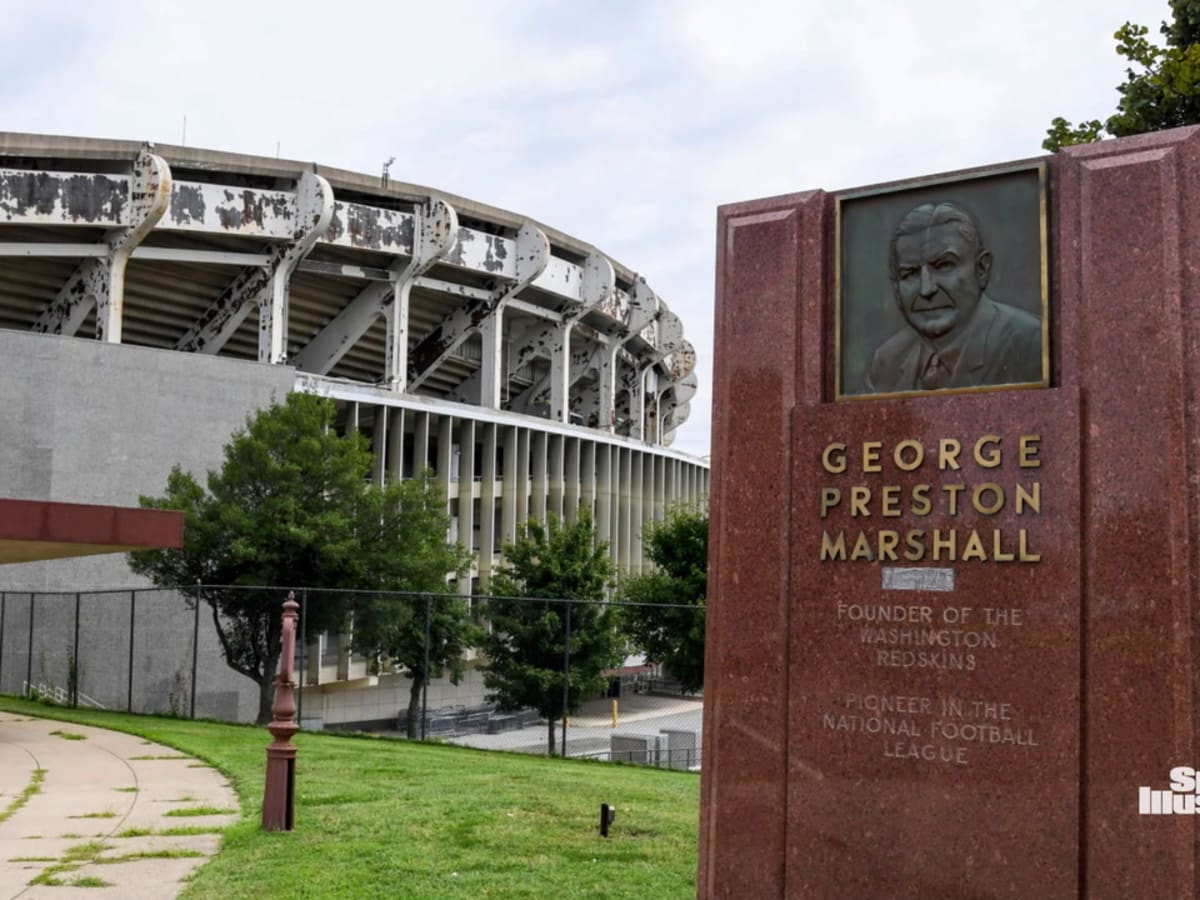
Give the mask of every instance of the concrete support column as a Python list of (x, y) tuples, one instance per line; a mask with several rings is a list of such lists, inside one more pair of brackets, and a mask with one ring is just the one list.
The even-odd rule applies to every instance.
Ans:
[(542, 523), (547, 523), (548, 499), (548, 437), (545, 432), (537, 431), (532, 434), (530, 458), (532, 468), (531, 477), (530, 517)]
[(569, 320), (563, 324), (551, 353), (550, 364), (550, 419), (567, 425), (570, 416), (569, 397), (571, 369), (570, 355), (571, 335), (573, 328), (573, 320)]
[(609, 443), (594, 444), (595, 468), (596, 475), (595, 480), (596, 526), (598, 539), (608, 543), (610, 548), (610, 556), (616, 565), (616, 533), (614, 527), (616, 520), (616, 505), (614, 501), (613, 468), (613, 457), (614, 449)]
[(415, 280), (448, 255), (454, 247), (459, 230), (457, 213), (450, 205), (441, 200), (432, 198), (416, 211), (413, 255), (408, 265), (398, 273), (394, 286), (392, 302), (386, 307), (385, 382), (390, 389), (396, 392), (404, 392), (407, 388), (409, 364), (408, 356), (410, 295)]
[(630, 419), (628, 432), (630, 437), (636, 440), (644, 439), (645, 409), (645, 381), (647, 370), (642, 369), (635, 372), (631, 381), (629, 391), (629, 413)]
[(417, 412), (414, 427), (413, 464), (415, 474), (426, 468), (431, 468), (430, 462), (429, 451), (431, 420), (431, 414), (427, 412)]
[[(459, 453), (457, 492), (459, 516), (459, 539), (469, 551), (475, 551), (475, 445), (476, 423), (470, 419), (460, 419), (457, 424)], [(464, 593), (470, 593), (468, 579)]]
[(480, 326), (481, 349), (480, 378), (480, 405), (495, 409), (500, 408), (503, 386), (505, 382), (503, 325), (504, 308), (497, 308)]
[(628, 571), (633, 571), (633, 548), (634, 544), (632, 530), (633, 522), (631, 496), (631, 489), (633, 482), (633, 452), (628, 448), (621, 447), (618, 451), (620, 473), (616, 483), (619, 497), (620, 558), (622, 566)]
[(107, 277), (106, 291), (97, 296), (96, 338), (109, 343), (120, 343), (122, 338), (123, 304), (126, 267), (133, 251), (154, 228), (169, 205), (172, 181), (169, 167), (162, 158), (143, 150), (135, 160), (131, 190), (132, 224), (115, 237), (109, 239), (106, 259)]
[(566, 439), (565, 443), (563, 472), (564, 484), (563, 494), (564, 520), (569, 524), (575, 523), (578, 518), (578, 510), (581, 502), (580, 479), (580, 438), (572, 437)]
[(655, 507), (654, 520), (661, 521), (665, 519), (667, 503), (668, 472), (673, 461), (659, 456), (651, 457), (654, 468), (654, 503)]
[(519, 530), (529, 520), (531, 458), (530, 447), (530, 431), (525, 428), (518, 428), (517, 457), (516, 461), (517, 469), (515, 506), (516, 510), (516, 523)]
[(630, 465), (632, 477), (630, 488), (630, 551), (628, 571), (633, 574), (641, 574), (643, 567), (642, 536), (643, 525), (646, 519), (646, 498), (648, 486), (646, 482), (648, 454), (638, 450), (630, 450)]
[(313, 173), (304, 172), (298, 180), (294, 202), (296, 227), (290, 243), (275, 254), (269, 284), (255, 296), (259, 310), (259, 345), (258, 358), (261, 363), (281, 363), (287, 359), (288, 312), (290, 279), (297, 266), (327, 229), (332, 220), (334, 197), (332, 188), (324, 178)]
[(561, 522), (565, 519), (563, 506), (565, 490), (564, 480), (565, 474), (565, 458), (564, 437), (559, 434), (550, 434), (548, 440), (548, 507), (547, 511), (548, 517), (552, 515)]
[(619, 348), (616, 344), (603, 348), (599, 355), (600, 359), (598, 370), (599, 383), (598, 402), (598, 417), (597, 428), (612, 434), (616, 429), (616, 397), (618, 381)]
[(587, 509), (592, 515), (598, 529), (599, 514), (596, 508), (597, 490), (597, 445), (595, 441), (581, 438), (579, 498), (581, 507)]
[(493, 423), (485, 423), (480, 428), (481, 432), (480, 439), (482, 450), (481, 479), (479, 513), (480, 535), (480, 545), (477, 559), (481, 590), (488, 592), (496, 554), (495, 550), (497, 519), (497, 433), (501, 427)]
[(501, 544), (514, 542), (517, 536), (518, 512), (518, 499), (520, 495), (520, 481), (518, 475), (519, 454), (518, 449), (518, 429), (514, 426), (505, 426), (503, 436), (502, 506), (501, 521)]
[(384, 487), (386, 482), (386, 464), (388, 449), (388, 422), (390, 410), (385, 406), (375, 406), (372, 433), (372, 484), (378, 488)]
[(406, 420), (408, 415), (404, 409), (397, 407), (390, 410), (387, 439), (387, 451), (386, 474), (389, 481), (398, 481), (404, 478), (405, 461), (404, 456)]
[[(451, 500), (454, 496), (452, 490), (455, 486), (453, 479), (457, 477), (457, 473), (452, 472), (454, 419), (451, 415), (441, 415), (438, 422), (437, 451), (437, 461), (436, 468), (438, 481), (445, 499), (448, 514), (451, 507)], [(455, 527), (458, 538), (465, 546), (467, 541), (457, 527), (459, 521), (455, 518)]]

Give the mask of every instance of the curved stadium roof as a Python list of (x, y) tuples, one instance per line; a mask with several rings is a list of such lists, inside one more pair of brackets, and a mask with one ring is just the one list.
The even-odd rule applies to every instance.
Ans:
[(510, 212), (427, 188), (303, 162), (126, 141), (0, 133), (0, 328), (98, 337), (110, 341), (295, 365), (304, 373), (574, 423), (669, 446), (696, 390), (695, 355), (679, 319), (638, 275), (585, 242)]

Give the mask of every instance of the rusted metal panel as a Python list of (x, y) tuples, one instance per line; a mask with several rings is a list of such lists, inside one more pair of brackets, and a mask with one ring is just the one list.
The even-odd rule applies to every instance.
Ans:
[(658, 297), (649, 287), (643, 279), (639, 278), (635, 283), (629, 299), (629, 303), (624, 321), (630, 335), (638, 334), (654, 320), (658, 312)]
[(198, 182), (176, 182), (173, 186), (169, 207), (158, 226), (165, 230), (230, 234), (279, 240), (291, 239), (297, 227), (294, 196), (291, 192), (232, 187)]
[(698, 390), (698, 377), (695, 373), (691, 373), (678, 382), (674, 384), (674, 393), (677, 403), (682, 404), (688, 403), (696, 394)]
[(333, 215), (330, 225), (323, 239), (323, 243), (411, 256), (413, 251), (414, 215), (406, 212), (340, 201), (335, 203)]
[(677, 352), (684, 344), (682, 320), (675, 314), (664, 308), (659, 317), (656, 346), (660, 354), (664, 356)]
[(694, 369), (696, 361), (696, 352), (694, 346), (685, 339), (681, 343), (680, 348), (664, 359), (664, 365), (672, 381), (679, 381), (691, 373)]
[(574, 304), (582, 302), (583, 281), (584, 273), (580, 266), (558, 257), (551, 256), (543, 272), (531, 283), (533, 287), (558, 295), (569, 300)]
[(459, 227), (455, 248), (446, 257), (446, 262), (457, 267), (483, 272), (497, 277), (511, 280), (517, 278), (515, 240), (501, 236), (489, 234), (466, 227)]
[(126, 226), (129, 222), (130, 177), (121, 175), (92, 174), (0, 169), (0, 221), (9, 224), (55, 224), (96, 226), (110, 228)]
[(594, 311), (605, 316), (613, 323), (618, 324), (625, 321), (630, 307), (630, 298), (628, 294), (620, 289), (615, 289), (603, 301), (597, 304)]

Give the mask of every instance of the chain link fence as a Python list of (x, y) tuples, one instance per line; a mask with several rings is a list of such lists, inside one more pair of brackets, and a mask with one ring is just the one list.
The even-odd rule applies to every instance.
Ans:
[[(572, 686), (572, 653), (585, 658), (589, 636), (571, 628), (589, 620), (578, 601), (462, 595), (364, 592), (294, 589), (302, 608), (297, 650), (298, 714), (303, 729), (368, 731), (396, 737), (444, 741), (480, 748), (613, 760), (691, 770), (701, 767), (702, 697), (686, 693), (670, 672), (639, 657), (633, 649), (603, 669), (603, 690), (585, 694)], [(200, 585), (188, 588), (66, 593), (0, 592), (0, 693), (39, 697), (58, 704), (243, 723), (259, 720), (269, 707), (278, 660), (263, 651), (278, 640), (279, 616), (287, 588), (226, 588)], [(488, 628), (488, 603), (530, 604), (542, 629), (538, 659), (518, 660), (544, 687), (543, 714), (536, 708), (500, 704), (495, 698), (479, 636)], [(360, 653), (363, 631), (380, 628), (387, 644), (400, 651), (394, 655)], [(474, 642), (460, 647), (447, 638), (451, 623), (464, 616), (475, 625)], [(702, 607), (678, 607), (702, 618)], [(625, 604), (600, 604), (616, 613)], [(359, 640), (355, 640), (355, 615), (360, 618)]]

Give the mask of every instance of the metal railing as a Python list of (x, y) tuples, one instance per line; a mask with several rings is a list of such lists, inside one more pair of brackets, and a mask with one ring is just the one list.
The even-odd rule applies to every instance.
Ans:
[[(553, 753), (686, 769), (699, 768), (702, 727), (701, 698), (682, 694), (673, 678), (658, 667), (613, 667), (606, 691), (584, 697), (571, 696), (571, 649), (580, 636), (572, 633), (572, 613), (583, 601), (448, 594), (426, 594), (293, 589), (302, 605), (297, 663), (299, 720), (305, 729), (346, 729), (453, 742), (474, 747), (546, 754), (552, 746), (547, 721), (533, 708), (502, 708), (485, 682), (486, 661), (477, 649), (464, 647), (459, 684), (446, 675), (413, 680), (413, 669), (357, 652), (347, 631), (311, 633), (308, 614), (321, 606), (354, 609), (367, 599), (396, 613), (425, 656), (410, 663), (427, 674), (440, 668), (430, 656), (439, 604), (464, 602), (477, 620), (485, 621), (489, 602), (530, 603), (554, 610), (563, 634), (552, 670), (561, 673), (562, 694), (555, 715)], [(0, 693), (37, 697), (63, 705), (236, 722), (254, 722), (263, 704), (260, 683), (226, 663), (239, 638), (270, 627), (270, 609), (278, 610), (289, 589), (197, 586), (184, 589), (145, 588), (114, 591), (59, 593), (0, 592)], [(263, 613), (261, 620), (230, 617), (209, 600), (220, 593)], [(703, 608), (687, 607), (701, 617)]]

